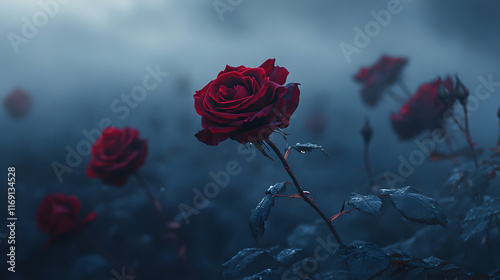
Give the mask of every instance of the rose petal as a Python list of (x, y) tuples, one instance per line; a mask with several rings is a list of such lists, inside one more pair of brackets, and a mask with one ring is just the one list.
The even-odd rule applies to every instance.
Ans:
[(245, 69), (247, 69), (247, 67), (243, 66), (234, 67), (227, 65), (226, 66), (225, 70), (220, 72), (217, 77), (218, 77), (225, 73), (234, 72), (239, 72)]
[(229, 136), (228, 135), (213, 133), (209, 130), (207, 129), (203, 129), (194, 135), (198, 138), (198, 140), (208, 145), (214, 146), (218, 145), (221, 142), (229, 138)]
[(194, 94), (196, 112), (202, 117), (201, 125), (202, 129), (195, 136), (201, 141), (209, 145), (217, 145), (222, 141), (230, 138), (243, 143), (264, 140), (279, 126), (284, 127), (288, 126), (289, 119), (297, 107), (300, 93), (297, 84), (291, 84), (284, 87), (288, 72), (285, 68), (274, 66), (275, 60), (271, 58), (257, 68), (248, 68), (243, 66), (235, 67), (226, 66), (225, 70), (219, 73), (218, 77), (210, 82), (202, 89)]
[(92, 213), (86, 217), (83, 221), (80, 221), (78, 214), (80, 210), (81, 203), (74, 195), (68, 196), (61, 193), (55, 193), (57, 194), (44, 196), (36, 213), (36, 220), (41, 232), (46, 234), (50, 234), (49, 238), (45, 246), (48, 247), (61, 236), (73, 232), (77, 232), (82, 229), (82, 225), (87, 223), (94, 219), (95, 219), (95, 213)]
[(453, 98), (447, 105), (441, 102), (437, 95), (437, 91), (441, 81), (447, 90), (452, 91), (453, 89), (453, 82), (449, 77), (446, 80), (442, 81), (438, 79), (432, 82), (421, 85), (415, 94), (411, 97), (409, 101), (402, 106), (398, 114), (391, 114), (390, 117), (393, 128), (401, 140), (407, 140), (416, 136), (426, 130), (431, 130), (437, 127), (442, 127), (445, 112), (453, 106)]
[(139, 131), (134, 128), (126, 127), (122, 129), (112, 128), (104, 130), (102, 136), (102, 140), (99, 147), (94, 146), (92, 150), (92, 156), (86, 170), (87, 175), (91, 178), (99, 177), (105, 184), (110, 184), (118, 186), (122, 186), (127, 181), (127, 177), (144, 164), (147, 153), (148, 145), (147, 140), (143, 140), (139, 139)]
[(260, 68), (264, 69), (266, 76), (272, 81), (280, 85), (283, 85), (286, 81), (289, 72), (286, 68), (282, 67), (275, 66), (275, 59), (268, 59), (258, 68)]
[(386, 56), (382, 56), (372, 67), (362, 67), (358, 73), (354, 77), (354, 81), (363, 83), (363, 87), (361, 91), (362, 98), (365, 104), (371, 107), (375, 106), (381, 98), (386, 88), (396, 82), (400, 75), (404, 67), (407, 63), (407, 58), (399, 58)]
[(298, 87), (301, 84), (297, 83), (290, 83), (285, 86), (287, 90), (283, 97), (286, 103), (285, 108), (283, 112), (283, 124), (279, 126), (281, 127), (279, 128), (285, 128), (288, 126), (289, 120), (292, 115), (295, 111), (298, 106), (299, 102), (300, 91)]

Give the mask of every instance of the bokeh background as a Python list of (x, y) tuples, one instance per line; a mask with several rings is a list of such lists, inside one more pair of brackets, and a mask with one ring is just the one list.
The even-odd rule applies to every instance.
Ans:
[[(238, 143), (229, 140), (216, 147), (206, 146), (193, 136), (202, 126), (194, 109), (192, 95), (214, 78), (227, 65), (256, 67), (270, 57), (290, 71), (288, 81), (301, 83), (301, 101), (287, 131), (289, 144), (311, 142), (322, 145), (330, 159), (319, 153), (291, 156), (290, 161), (301, 183), (311, 191), (325, 212), (335, 214), (352, 191), (366, 192), (368, 183), (363, 166), (361, 129), (367, 116), (375, 130), (370, 153), (375, 173), (397, 172), (399, 155), (408, 156), (416, 147), (413, 141), (401, 142), (391, 128), (389, 114), (398, 110), (400, 105), (387, 97), (375, 108), (367, 108), (360, 100), (360, 86), (351, 79), (361, 66), (371, 65), (383, 54), (409, 58), (403, 79), (411, 90), (440, 76), (457, 74), (472, 92), (479, 83), (478, 77), (492, 75), (494, 81), (500, 81), (499, 47), (500, 3), (492, 1), (446, 1), (400, 0), (402, 11), (391, 19), (359, 54), (352, 54), (349, 63), (339, 47), (342, 42), (354, 45), (355, 27), (363, 28), (374, 18), (369, 12), (387, 9), (388, 1), (263, 1), (213, 1), (131, 0), (89, 1), (73, 0), (58, 4), (58, 11), (25, 43), (13, 47), (8, 34), (22, 34), (24, 18), (33, 23), (33, 16), (43, 10), (37, 1), (21, 0), (13, 1), (1, 0), (0, 5), (0, 98), (4, 98), (17, 86), (32, 95), (33, 104), (29, 115), (21, 119), (11, 119), (5, 109), (0, 110), (1, 144), (0, 165), (6, 177), (8, 165), (16, 167), (18, 225), (16, 229), (16, 274), (7, 273), (5, 261), (6, 241), (1, 239), (2, 279), (113, 279), (112, 270), (131, 269), (138, 280), (153, 279), (220, 279), (221, 264), (245, 247), (286, 246), (287, 237), (299, 223), (313, 223), (317, 216), (304, 202), (285, 199), (279, 200), (271, 214), (264, 237), (256, 245), (248, 226), (248, 216), (270, 184), (289, 180), (279, 163), (256, 153), (252, 160), (238, 152)], [(147, 160), (141, 171), (164, 207), (170, 220), (178, 218), (180, 203), (192, 204), (193, 188), (200, 189), (213, 180), (208, 173), (224, 170), (228, 161), (236, 160), (243, 169), (209, 205), (182, 227), (181, 242), (186, 250), (185, 259), (179, 258), (179, 246), (164, 236), (164, 227), (133, 177), (123, 188), (109, 187), (84, 175), (90, 156), (86, 155), (59, 180), (51, 166), (55, 162), (65, 164), (68, 151), (87, 139), (81, 131), (97, 129), (104, 118), (117, 127), (131, 126), (138, 129), (142, 137), (149, 139), (150, 148)], [(99, 218), (85, 229), (117, 262), (108, 262), (81, 236), (47, 250), (42, 247), (47, 237), (38, 232), (34, 214), (43, 196), (57, 192), (77, 195), (83, 203), (83, 214), (96, 210)], [(423, 227), (403, 220), (389, 209), (376, 219), (359, 214), (344, 217), (335, 224), (346, 240), (367, 240), (383, 246), (405, 240)], [(472, 139), (486, 150), (495, 146), (499, 133), (496, 112), (500, 104), (500, 87), (470, 115)], [(453, 165), (451, 161), (423, 163), (404, 183), (436, 198)], [(112, 103), (141, 83), (148, 66), (170, 74), (124, 117), (111, 108)], [(487, 272), (500, 263), (460, 263), (470, 271)], [(213, 5), (218, 2), (226, 3), (231, 9), (220, 14)], [(455, 133), (454, 146), (466, 146), (462, 136)], [(274, 138), (283, 150), (287, 142), (276, 134)], [(2, 208), (6, 206), (6, 188), (0, 194)], [(444, 258), (451, 258), (443, 253), (430, 252)]]

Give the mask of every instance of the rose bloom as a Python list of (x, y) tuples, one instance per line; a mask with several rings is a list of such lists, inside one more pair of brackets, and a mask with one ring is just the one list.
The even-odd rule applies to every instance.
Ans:
[(100, 178), (103, 183), (118, 186), (122, 186), (128, 181), (128, 176), (135, 172), (140, 167), (144, 164), (148, 149), (148, 144), (147, 140), (139, 139), (139, 133), (137, 129), (126, 127), (123, 129), (112, 127), (108, 127), (102, 131), (102, 135), (100, 137), (92, 147), (90, 161), (87, 167), (87, 176), (91, 178)]
[(13, 118), (19, 118), (23, 117), (29, 113), (31, 106), (31, 96), (24, 91), (16, 87), (4, 100), (4, 105), (9, 115)]
[(219, 73), (216, 79), (211, 81), (194, 95), (196, 112), (202, 117), (201, 125), (203, 129), (196, 134), (197, 139), (209, 145), (216, 145), (229, 138), (244, 144), (249, 142), (257, 144), (267, 139), (276, 128), (286, 128), (289, 124), (289, 120), (298, 105), (300, 92), (297, 83), (284, 84), (289, 73), (286, 68), (275, 66), (275, 59), (268, 59), (260, 66), (256, 68), (250, 68), (243, 66), (234, 67), (226, 66), (225, 70)]
[(36, 213), (36, 220), (39, 228), (42, 233), (51, 235), (45, 246), (48, 247), (55, 241), (62, 236), (71, 233), (76, 233), (82, 230), (85, 225), (96, 218), (97, 214), (93, 212), (88, 215), (82, 220), (79, 219), (81, 204), (77, 197), (73, 195), (67, 196), (61, 193), (56, 193), (58, 194), (44, 196), (40, 205)]
[(385, 89), (397, 81), (403, 68), (407, 64), (407, 59), (386, 56), (382, 56), (376, 64), (369, 68), (364, 67), (355, 75), (354, 80), (357, 82), (363, 83), (363, 87), (361, 91), (361, 95), (364, 102), (371, 107), (375, 106), (381, 98)]
[(449, 77), (445, 80), (438, 79), (432, 82), (421, 85), (416, 92), (407, 103), (403, 105), (398, 113), (392, 113), (390, 117), (393, 128), (401, 140), (406, 140), (414, 137), (426, 130), (442, 127), (444, 115), (447, 110), (452, 108), (454, 101), (453, 96), (446, 105), (439, 99), (437, 94), (440, 83), (442, 83), (445, 89), (452, 93), (454, 86), (452, 81)]

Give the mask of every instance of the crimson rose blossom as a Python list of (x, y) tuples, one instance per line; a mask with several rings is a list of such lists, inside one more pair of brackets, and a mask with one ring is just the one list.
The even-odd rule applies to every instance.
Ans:
[(196, 112), (202, 117), (201, 125), (203, 129), (195, 135), (199, 140), (209, 145), (216, 145), (229, 138), (244, 144), (249, 142), (257, 144), (267, 139), (276, 128), (286, 128), (289, 124), (289, 120), (298, 105), (300, 92), (297, 83), (284, 84), (289, 73), (286, 68), (275, 66), (275, 59), (268, 59), (260, 66), (256, 68), (249, 68), (244, 66), (232, 67), (227, 65), (224, 71), (220, 72), (215, 80), (211, 81), (194, 95)]
[(423, 131), (428, 129), (431, 130), (442, 126), (443, 122), (444, 113), (453, 106), (454, 100), (453, 95), (451, 100), (446, 104), (440, 100), (437, 93), (440, 83), (442, 83), (445, 89), (452, 93), (454, 86), (452, 81), (449, 77), (445, 80), (438, 79), (432, 82), (421, 85), (416, 92), (407, 103), (402, 106), (398, 114), (392, 113), (390, 117), (391, 119), (392, 125), (401, 140), (411, 139)]
[(73, 195), (67, 196), (61, 193), (56, 193), (58, 194), (44, 196), (40, 205), (36, 213), (36, 220), (39, 228), (42, 233), (51, 235), (45, 246), (48, 247), (61, 236), (66, 234), (79, 232), (89, 222), (94, 220), (97, 216), (96, 212), (93, 212), (88, 215), (81, 221), (79, 218), (81, 204), (77, 197)]
[(12, 118), (19, 118), (23, 117), (28, 114), (31, 107), (31, 96), (24, 91), (16, 87), (4, 100), (4, 104), (7, 111)]
[(369, 68), (363, 67), (354, 78), (357, 82), (363, 83), (363, 87), (361, 91), (362, 99), (367, 105), (372, 107), (375, 106), (382, 96), (385, 89), (397, 81), (403, 68), (407, 64), (407, 59), (386, 56), (382, 56), (376, 64)]
[(139, 139), (139, 133), (137, 129), (126, 127), (123, 129), (112, 127), (108, 127), (102, 131), (102, 135), (94, 144), (92, 148), (90, 161), (87, 167), (87, 175), (91, 178), (100, 178), (103, 183), (118, 186), (122, 186), (127, 182), (128, 176), (135, 172), (138, 168), (144, 164), (148, 148), (148, 142), (144, 139)]

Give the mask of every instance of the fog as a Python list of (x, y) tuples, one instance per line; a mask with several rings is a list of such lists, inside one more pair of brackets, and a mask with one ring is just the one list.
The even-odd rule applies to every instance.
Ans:
[[(276, 134), (272, 136), (282, 150), (288, 144), (311, 142), (321, 145), (330, 158), (319, 152), (290, 155), (290, 162), (300, 181), (327, 213), (336, 213), (352, 191), (366, 193), (367, 180), (363, 165), (363, 143), (360, 132), (367, 116), (375, 132), (369, 150), (374, 173), (398, 172), (399, 156), (407, 157), (416, 147), (414, 141), (400, 141), (390, 125), (389, 114), (399, 110), (401, 105), (386, 96), (374, 109), (364, 106), (359, 94), (361, 86), (352, 79), (361, 67), (373, 65), (383, 54), (409, 59), (401, 78), (413, 93), (420, 85), (440, 77), (457, 75), (473, 94), (482, 78), (500, 82), (500, 39), (498, 35), (500, 3), (491, 1), (357, 1), (276, 1), (126, 0), (100, 1), (0, 1), (0, 95), (2, 99), (18, 86), (32, 96), (32, 109), (24, 119), (11, 119), (6, 110), (0, 110), (2, 169), (16, 165), (16, 188), (18, 220), (17, 272), (1, 279), (29, 279), (33, 269), (42, 279), (72, 277), (85, 256), (95, 256), (98, 252), (88, 250), (82, 253), (75, 247), (57, 247), (50, 254), (42, 247), (47, 237), (38, 232), (34, 214), (44, 195), (59, 192), (76, 195), (82, 202), (82, 212), (98, 211), (98, 219), (86, 229), (114, 255), (122, 255), (123, 262), (140, 264), (137, 280), (168, 278), (169, 265), (175, 266), (175, 249), (162, 247), (169, 255), (153, 262), (154, 256), (141, 251), (145, 236), (156, 238), (160, 231), (147, 215), (153, 211), (136, 181), (131, 179), (123, 189), (104, 185), (99, 180), (88, 178), (84, 172), (91, 156), (79, 153), (75, 162), (68, 163), (69, 149), (76, 151), (79, 144), (88, 140), (83, 131), (101, 130), (102, 120), (116, 127), (136, 127), (142, 138), (150, 139), (148, 157), (141, 171), (164, 206), (170, 220), (179, 214), (179, 203), (192, 204), (193, 190), (213, 181), (209, 173), (224, 170), (228, 161), (236, 160), (243, 169), (185, 228), (189, 268), (196, 270), (191, 279), (204, 275), (209, 279), (220, 279), (220, 265), (245, 247), (268, 248), (286, 242), (286, 237), (299, 224), (312, 222), (318, 217), (300, 200), (279, 200), (273, 209), (263, 238), (256, 244), (248, 228), (249, 213), (257, 205), (269, 185), (290, 180), (277, 159), (271, 161), (254, 150), (254, 156), (242, 153), (237, 142), (228, 140), (215, 147), (205, 145), (193, 136), (201, 129), (201, 118), (194, 109), (193, 94), (215, 78), (226, 65), (256, 67), (270, 57), (290, 72), (287, 81), (300, 83), (300, 103), (287, 128), (287, 140)], [(388, 219), (377, 218), (378, 228), (372, 233), (373, 222), (359, 213), (338, 220), (338, 230), (349, 241), (360, 239), (387, 245), (404, 240), (423, 226), (397, 220), (395, 228), (388, 230)], [(500, 103), (500, 87), (495, 87), (491, 95), (477, 104), (470, 117), (471, 137), (486, 153), (496, 145), (500, 131), (496, 114)], [(437, 198), (454, 165), (450, 160), (420, 164), (405, 181), (423, 194)], [(116, 104), (123, 105), (122, 96), (141, 83), (151, 69), (167, 73), (136, 107), (118, 112)], [(364, 46), (356, 45), (357, 27), (364, 32), (380, 11), (389, 9), (393, 4), (397, 12), (374, 30)], [(322, 113), (327, 121), (324, 133), (316, 134), (307, 128), (309, 119), (314, 112)], [(33, 261), (48, 254), (58, 260), (72, 254), (65, 262), (68, 267), (56, 272), (58, 266), (47, 261), (34, 266)], [(467, 146), (461, 131), (454, 131), (452, 140), (456, 149)], [(121, 270), (117, 265), (103, 264), (103, 277), (112, 278), (111, 269)], [(68, 165), (72, 171), (57, 175), (53, 162)], [(123, 233), (123, 244), (110, 246), (116, 235), (113, 230)], [(467, 271), (484, 272), (482, 267), (464, 263)], [(162, 264), (168, 267), (158, 268), (158, 274), (141, 270)], [(341, 44), (355, 47), (358, 51), (348, 54)], [(49, 16), (40, 3), (51, 3)], [(484, 269), (498, 268), (498, 262)], [(2, 201), (6, 201), (6, 192), (1, 192)], [(172, 277), (181, 277), (177, 269)], [(438, 148), (447, 151), (445, 144)]]

